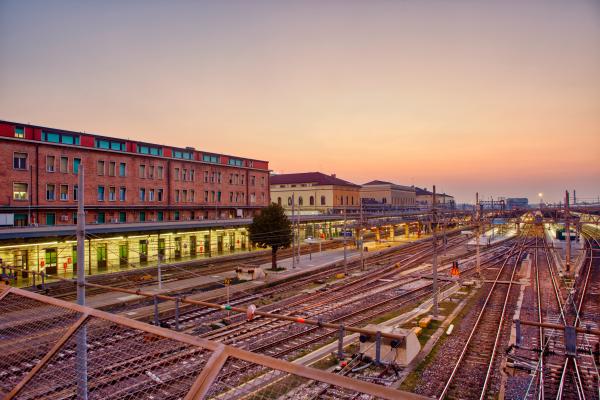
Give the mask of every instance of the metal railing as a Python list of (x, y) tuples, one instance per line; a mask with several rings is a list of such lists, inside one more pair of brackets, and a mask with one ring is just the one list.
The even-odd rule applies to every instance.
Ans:
[(389, 399), (423, 399), (417, 395), (323, 371), (150, 325), (123, 317), (7, 286), (0, 286), (0, 372), (0, 397), (6, 399), (113, 398), (155, 398), (166, 399), (235, 398), (271, 399), (286, 395), (286, 399), (310, 398), (313, 391), (326, 384), (339, 398), (356, 396)]

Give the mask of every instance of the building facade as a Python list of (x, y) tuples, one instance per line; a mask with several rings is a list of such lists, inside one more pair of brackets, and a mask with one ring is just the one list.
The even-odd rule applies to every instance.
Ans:
[(360, 196), (363, 203), (363, 207), (387, 209), (410, 209), (415, 207), (416, 203), (415, 187), (404, 186), (385, 181), (375, 180), (370, 182), (363, 184), (360, 190)]
[(360, 186), (338, 178), (334, 175), (328, 175), (318, 172), (309, 172), (307, 173), (299, 173), (272, 175), (270, 181), (271, 200), (283, 206), (286, 212), (290, 213), (293, 205), (294, 210), (300, 214), (339, 214), (345, 212), (352, 213), (359, 209), (360, 199)]
[(529, 208), (528, 198), (507, 198), (506, 201), (506, 207), (508, 210), (517, 209), (525, 209)]
[[(417, 207), (424, 208), (431, 208), (433, 201), (433, 193), (425, 188), (426, 189), (422, 189), (415, 186), (416, 201)], [(445, 193), (436, 193), (436, 206), (442, 208), (455, 209), (455, 202), (454, 197)]]
[[(152, 222), (223, 218), (250, 217), (269, 203), (269, 162), (200, 151), (191, 147), (180, 148), (31, 125), (0, 121), (0, 176), (5, 184), (0, 187), (0, 213), (11, 217), (15, 226), (76, 224), (77, 197), (85, 195), (86, 223), (102, 223)], [(78, 171), (84, 165), (85, 189), (78, 188)]]

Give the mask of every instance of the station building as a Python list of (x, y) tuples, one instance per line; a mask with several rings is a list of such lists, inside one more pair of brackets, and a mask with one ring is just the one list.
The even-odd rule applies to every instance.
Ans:
[(296, 173), (272, 175), (270, 181), (271, 200), (281, 205), (290, 214), (293, 207), (300, 215), (333, 214), (341, 214), (345, 211), (349, 213), (356, 213), (360, 207), (360, 186), (339, 178), (335, 174), (329, 175), (319, 172), (309, 172), (305, 173)]
[[(132, 269), (155, 268), (159, 261), (164, 264), (182, 263), (214, 257), (234, 255), (257, 250), (250, 243), (247, 227), (252, 221), (249, 217), (235, 219), (172, 221), (114, 224), (93, 224), (86, 227), (85, 257), (84, 264), (87, 275), (121, 272)], [(33, 283), (33, 272), (43, 272), (53, 280), (56, 276), (69, 279), (75, 277), (78, 263), (76, 247), (76, 229), (74, 225), (60, 224), (62, 225), (31, 227), (16, 227), (0, 229), (0, 266), (11, 267), (6, 269), (18, 278), (10, 284), (27, 287)], [(300, 225), (300, 236), (302, 240), (308, 237), (318, 237), (330, 239), (340, 236), (345, 224), (341, 216), (303, 216)]]
[[(421, 208), (431, 208), (433, 201), (433, 193), (425, 188), (424, 189), (415, 187), (416, 201), (417, 206)], [(456, 207), (454, 197), (445, 193), (436, 193), (436, 206), (440, 208), (451, 209), (455, 209)]]
[[(29, 226), (76, 224), (77, 197), (85, 195), (86, 223), (96, 224), (173, 221), (250, 217), (269, 203), (269, 170), (267, 161), (212, 153), (190, 147), (181, 148), (19, 123), (0, 121), (0, 177), (4, 183), (0, 188), (0, 220), (4, 225)], [(78, 172), (81, 166), (85, 167), (85, 188), (78, 188)]]
[(416, 207), (416, 194), (414, 187), (404, 186), (380, 180), (374, 180), (367, 183), (363, 184), (360, 190), (360, 196), (363, 203), (363, 207), (370, 209), (374, 208), (387, 209), (411, 209)]

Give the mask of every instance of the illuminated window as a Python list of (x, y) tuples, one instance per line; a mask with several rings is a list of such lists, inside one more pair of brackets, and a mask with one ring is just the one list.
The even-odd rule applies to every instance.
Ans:
[(14, 137), (17, 138), (25, 138), (25, 130), (23, 126), (15, 126)]
[(13, 199), (16, 200), (28, 200), (28, 184), (26, 183), (13, 183)]

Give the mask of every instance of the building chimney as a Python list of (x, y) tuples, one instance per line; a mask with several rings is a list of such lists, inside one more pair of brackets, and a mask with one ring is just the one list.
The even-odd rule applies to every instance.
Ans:
[(330, 177), (336, 178), (336, 174), (335, 173), (330, 175), (332, 176)]

